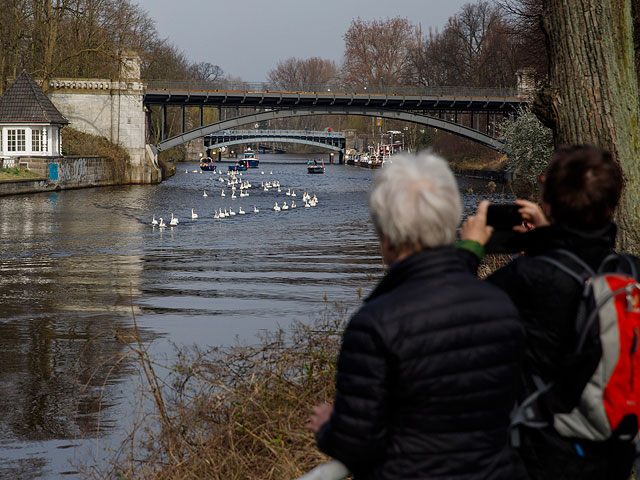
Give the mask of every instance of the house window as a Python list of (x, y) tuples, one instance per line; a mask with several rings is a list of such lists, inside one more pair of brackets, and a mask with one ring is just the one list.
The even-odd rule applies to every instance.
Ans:
[(42, 151), (42, 138), (41, 131), (37, 129), (33, 129), (32, 132), (32, 138), (31, 136), (32, 144), (32, 151), (34, 152), (38, 152)]
[(25, 129), (7, 129), (7, 150), (11, 152), (24, 152), (26, 148), (26, 134)]

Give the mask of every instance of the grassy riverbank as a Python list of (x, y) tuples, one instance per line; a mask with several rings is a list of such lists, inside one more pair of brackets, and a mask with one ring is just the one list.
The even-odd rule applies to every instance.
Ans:
[[(328, 460), (315, 446), (313, 435), (304, 427), (313, 405), (333, 398), (336, 360), (342, 334), (348, 313), (339, 306), (330, 306), (308, 325), (296, 321), (289, 329), (263, 334), (256, 344), (204, 350), (197, 348), (182, 348), (177, 352), (178, 360), (167, 380), (156, 377), (154, 366), (139, 338), (130, 344), (132, 354), (136, 356), (146, 383), (144, 394), (154, 407), (154, 411), (139, 412), (137, 424), (106, 466), (80, 466), (85, 478), (199, 479), (203, 478), (256, 480), (296, 478), (315, 466)], [(131, 332), (127, 332), (122, 341), (131, 342)]]
[(29, 171), (29, 169), (17, 167), (7, 168), (0, 169), (0, 181), (15, 180), (38, 178), (41, 176), (36, 173)]

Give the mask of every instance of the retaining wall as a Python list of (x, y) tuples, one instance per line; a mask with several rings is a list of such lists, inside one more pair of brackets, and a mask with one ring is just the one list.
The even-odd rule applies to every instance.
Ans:
[[(124, 171), (118, 171), (114, 163), (101, 157), (78, 157), (74, 158), (66, 157), (51, 161), (43, 159), (24, 159), (20, 161), (27, 163), (30, 169), (42, 175), (41, 178), (0, 181), (0, 196), (6, 195), (42, 192), (67, 189), (114, 185), (130, 183), (124, 179), (128, 176)], [(49, 163), (57, 164), (58, 180), (49, 178)]]

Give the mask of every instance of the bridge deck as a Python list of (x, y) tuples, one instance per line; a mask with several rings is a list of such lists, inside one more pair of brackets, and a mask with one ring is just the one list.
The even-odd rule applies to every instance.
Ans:
[[(322, 92), (244, 91), (238, 90), (199, 90), (177, 89), (146, 89), (144, 95), (144, 103), (148, 105), (188, 105), (195, 106), (202, 105), (238, 107), (249, 106), (275, 109), (282, 108), (320, 106), (358, 106), (391, 109), (434, 111), (440, 110), (445, 111), (513, 111), (528, 101), (516, 96), (463, 95), (417, 94), (385, 94)], [(493, 93), (489, 91), (481, 93)]]

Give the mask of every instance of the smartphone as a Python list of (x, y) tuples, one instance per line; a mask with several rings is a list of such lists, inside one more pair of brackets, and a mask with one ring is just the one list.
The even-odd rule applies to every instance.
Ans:
[(488, 206), (487, 217), (487, 225), (493, 226), (495, 230), (507, 230), (511, 231), (514, 226), (521, 225), (523, 220), (521, 214), (517, 211), (521, 208), (515, 204), (501, 204), (493, 205), (494, 204)]

